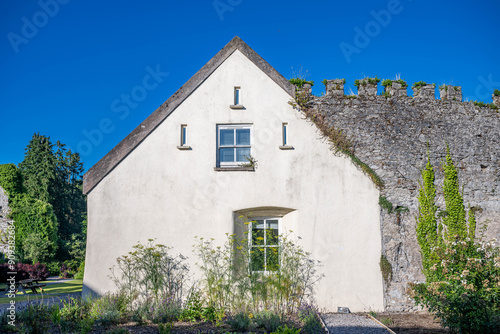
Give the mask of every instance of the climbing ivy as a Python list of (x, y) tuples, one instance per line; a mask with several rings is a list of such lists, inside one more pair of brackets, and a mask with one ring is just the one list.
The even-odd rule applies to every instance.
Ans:
[(458, 238), (458, 239), (463, 240), (467, 235), (467, 227), (465, 215), (465, 210), (463, 202), (463, 198), (459, 190), (458, 173), (454, 165), (450, 154), (449, 147), (447, 147), (447, 154), (445, 160), (442, 164), (444, 171), (443, 193), (446, 207), (447, 215), (443, 220), (443, 224), (448, 228), (445, 234), (448, 240), (453, 241)]
[(436, 215), (437, 207), (435, 203), (436, 190), (434, 182), (435, 178), (434, 169), (430, 162), (430, 158), (428, 155), (428, 160), (425, 168), (421, 171), (422, 181), (418, 196), (419, 206), (419, 210), (417, 224), (417, 239), (421, 248), (423, 271), (426, 276), (427, 277), (435, 273), (430, 270), (434, 264), (439, 263), (439, 258), (435, 252), (435, 248), (442, 243), (441, 232), (442, 226), (438, 226)]
[(418, 199), (419, 203), (419, 211), (417, 219), (417, 239), (421, 248), (423, 270), (428, 282), (438, 281), (444, 273), (435, 269), (441, 262), (442, 258), (436, 251), (443, 246), (445, 242), (455, 242), (469, 240), (474, 240), (476, 227), (475, 213), (473, 208), (469, 208), (468, 218), (466, 222), (466, 214), (462, 196), (459, 190), (458, 173), (451, 157), (449, 147), (447, 147), (447, 153), (442, 165), (444, 171), (443, 192), (446, 208), (438, 213), (438, 208), (435, 202), (436, 193), (434, 169), (430, 162), (430, 156), (426, 165), (422, 172), (422, 182), (420, 187)]

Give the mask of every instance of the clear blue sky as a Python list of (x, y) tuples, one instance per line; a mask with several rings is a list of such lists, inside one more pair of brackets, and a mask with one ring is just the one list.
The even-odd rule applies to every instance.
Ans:
[[(493, 89), (500, 89), (500, 3), (496, 1), (430, 1), (425, 0), (291, 1), (231, 0), (141, 1), (47, 0), (37, 1), (1, 0), (0, 5), (0, 163), (19, 163), (23, 158), (25, 148), (33, 133), (39, 132), (80, 151), (86, 169), (90, 168), (181, 86), (237, 34), (288, 79), (301, 68), (309, 73), (308, 79), (316, 82), (313, 92), (319, 95), (323, 90), (322, 79), (347, 78), (347, 93), (355, 79), (370, 76), (393, 78), (398, 74), (410, 84), (416, 81), (463, 86), (464, 99), (490, 102)], [(156, 80), (143, 81), (148, 74), (157, 71)], [(133, 93), (136, 98), (127, 100), (123, 97)], [(85, 134), (94, 134), (92, 143)]]

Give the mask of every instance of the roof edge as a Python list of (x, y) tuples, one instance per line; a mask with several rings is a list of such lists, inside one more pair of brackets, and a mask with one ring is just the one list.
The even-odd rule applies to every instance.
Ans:
[(286, 79), (276, 70), (242, 40), (237, 35), (225, 46), (178, 90), (166, 101), (161, 105), (117, 145), (83, 175), (83, 193), (87, 194), (107, 175), (154, 130), (198, 87), (237, 49), (241, 52), (293, 98), (295, 97), (295, 86)]

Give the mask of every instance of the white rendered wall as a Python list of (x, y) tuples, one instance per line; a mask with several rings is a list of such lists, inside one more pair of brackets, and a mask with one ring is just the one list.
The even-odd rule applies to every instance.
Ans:
[[(116, 289), (108, 276), (116, 258), (127, 253), (139, 241), (143, 243), (150, 238), (157, 238), (157, 242), (172, 246), (175, 252), (188, 256), (192, 272), (197, 273), (192, 248), (195, 236), (213, 237), (223, 243), (226, 232), (232, 233), (234, 228), (233, 212), (241, 209), (272, 206), (296, 209), (283, 218), (283, 227), (301, 237), (301, 245), (322, 263), (321, 272), (325, 274), (317, 288), (316, 298), (319, 306), (335, 312), (338, 306), (348, 306), (352, 311), (383, 310), (383, 284), (379, 264), (381, 248), (379, 193), (369, 178), (364, 175), (346, 158), (335, 156), (318, 132), (317, 128), (289, 105), (290, 96), (242, 54), (236, 50), (228, 59), (102, 181), (88, 194), (88, 239), (84, 286), (84, 293), (95, 292), (100, 294)], [(216, 172), (216, 125), (230, 123), (252, 123), (252, 154), (258, 161), (256, 172)], [(289, 143), (295, 150), (280, 150), (283, 121), (288, 123)], [(233, 104), (233, 90), (235, 86), (241, 87), (241, 103), (245, 106), (244, 110), (230, 109), (228, 105)], [(179, 150), (180, 124), (187, 124), (187, 143), (193, 150)]]

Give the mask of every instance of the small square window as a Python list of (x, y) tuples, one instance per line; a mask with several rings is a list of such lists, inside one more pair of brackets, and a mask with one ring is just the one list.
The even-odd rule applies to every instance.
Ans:
[(217, 130), (217, 157), (218, 167), (223, 167), (240, 166), (248, 162), (247, 158), (251, 158), (251, 125), (247, 124), (243, 124), (239, 125), (218, 125)]

